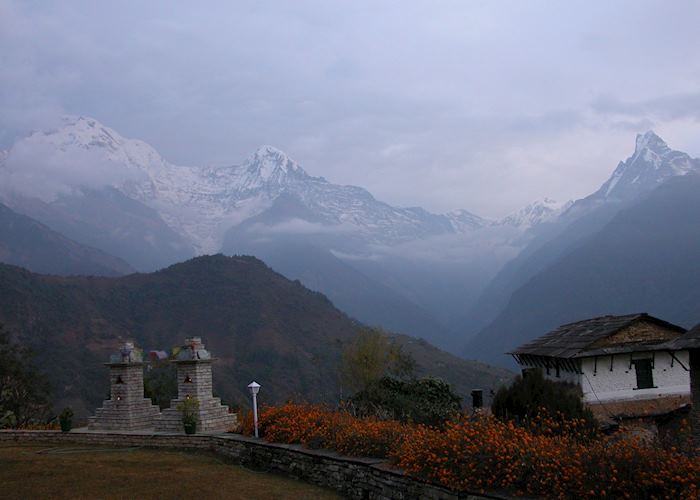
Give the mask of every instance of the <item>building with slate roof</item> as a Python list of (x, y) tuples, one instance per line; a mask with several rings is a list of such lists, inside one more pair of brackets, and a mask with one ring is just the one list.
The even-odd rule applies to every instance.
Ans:
[[(581, 388), (584, 400), (597, 415), (609, 418), (643, 416), (656, 416), (676, 410), (690, 402), (689, 351), (676, 345), (686, 329), (643, 313), (620, 316), (604, 316), (563, 325), (550, 332), (523, 345), (510, 353), (524, 370), (539, 368), (549, 380), (575, 383)], [(700, 332), (698, 332), (698, 347), (700, 347)]]
[(687, 352), (689, 358), (690, 382), (692, 411), (690, 413), (690, 418), (695, 452), (700, 455), (700, 323), (682, 336), (674, 339), (667, 344), (668, 348), (675, 349), (679, 352)]

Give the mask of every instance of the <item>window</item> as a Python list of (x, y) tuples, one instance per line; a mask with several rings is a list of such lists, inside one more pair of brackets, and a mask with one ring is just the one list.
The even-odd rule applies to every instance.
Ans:
[(635, 369), (637, 381), (637, 389), (645, 389), (654, 387), (653, 381), (652, 366), (652, 359), (639, 359), (632, 361), (635, 366)]

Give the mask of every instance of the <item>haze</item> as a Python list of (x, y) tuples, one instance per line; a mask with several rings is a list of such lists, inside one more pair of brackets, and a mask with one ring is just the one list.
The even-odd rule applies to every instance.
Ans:
[(380, 199), (399, 206), (422, 206), (435, 212), (464, 208), (484, 216), (500, 216), (545, 195), (562, 201), (592, 193), (634, 148), (634, 135), (652, 128), (674, 148), (700, 157), (700, 29), (700, 4), (693, 2), (565, 2), (327, 2), (207, 2), (206, 7), (183, 2), (25, 2), (0, 0), (0, 148), (6, 148), (32, 128), (47, 128), (65, 113), (94, 117), (124, 135), (145, 140), (175, 164), (200, 165), (239, 163), (261, 144), (273, 144), (300, 162), (307, 171), (338, 183), (361, 185)]

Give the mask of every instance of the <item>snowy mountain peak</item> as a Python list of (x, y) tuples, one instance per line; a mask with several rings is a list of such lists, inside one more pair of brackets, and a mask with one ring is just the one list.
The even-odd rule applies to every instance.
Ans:
[(103, 125), (95, 119), (87, 117), (66, 115), (61, 118), (61, 126), (55, 129), (44, 132), (35, 132), (32, 136), (41, 135), (55, 143), (60, 141), (61, 145), (66, 146), (78, 146), (84, 148), (106, 148), (115, 150), (129, 141), (112, 129)]
[(671, 150), (666, 143), (656, 134), (651, 130), (650, 130), (643, 134), (639, 134), (636, 136), (635, 155), (639, 155), (646, 149), (650, 150), (658, 154), (662, 154)]
[(291, 159), (282, 151), (270, 145), (263, 145), (256, 150), (254, 154), (249, 157), (245, 164), (249, 173), (257, 173), (263, 182), (269, 182), (271, 181), (280, 183), (288, 176), (300, 178), (309, 176), (301, 167), (298, 163)]
[(36, 131), (24, 139), (15, 144), (9, 153), (10, 157), (15, 149), (52, 149), (71, 158), (88, 153), (91, 161), (105, 161), (124, 165), (128, 168), (149, 172), (154, 168), (161, 168), (165, 166), (166, 162), (153, 147), (143, 141), (125, 138), (114, 130), (89, 117), (66, 115), (61, 118), (60, 127), (45, 131)]
[(466, 210), (462, 209), (458, 209), (447, 213), (445, 215), (456, 232), (461, 233), (465, 233), (485, 226), (492, 223), (492, 221), (485, 219)]
[(644, 134), (637, 135), (634, 154), (625, 161), (619, 163), (612, 175), (592, 197), (599, 199), (614, 199), (621, 200), (630, 199), (642, 193), (653, 189), (670, 177), (684, 175), (691, 171), (700, 171), (700, 160), (692, 158), (685, 153), (673, 150), (657, 135), (653, 131), (649, 131)]
[(529, 228), (552, 219), (556, 217), (570, 206), (571, 202), (561, 203), (547, 197), (537, 200), (514, 212), (499, 221), (498, 224), (503, 225), (508, 225), (525, 229)]

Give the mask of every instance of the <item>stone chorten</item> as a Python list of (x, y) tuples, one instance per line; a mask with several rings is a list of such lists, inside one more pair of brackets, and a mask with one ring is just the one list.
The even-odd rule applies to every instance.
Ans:
[(97, 409), (95, 416), (89, 418), (88, 429), (93, 430), (127, 430), (152, 429), (159, 415), (159, 408), (151, 403), (150, 399), (144, 397), (143, 370), (142, 352), (134, 346), (133, 342), (126, 342), (121, 348), (119, 353), (110, 355), (110, 362), (105, 365), (109, 367), (110, 375), (110, 399), (104, 401), (103, 406)]
[(211, 364), (215, 360), (204, 347), (200, 337), (186, 338), (186, 345), (177, 354), (174, 362), (177, 367), (178, 398), (171, 401), (171, 407), (164, 410), (156, 423), (156, 430), (162, 432), (184, 432), (181, 413), (176, 407), (186, 399), (195, 398), (199, 403), (197, 432), (223, 432), (235, 425), (237, 421), (237, 415), (229, 413), (228, 407), (221, 404), (220, 398), (214, 398), (212, 392), (212, 377)]

